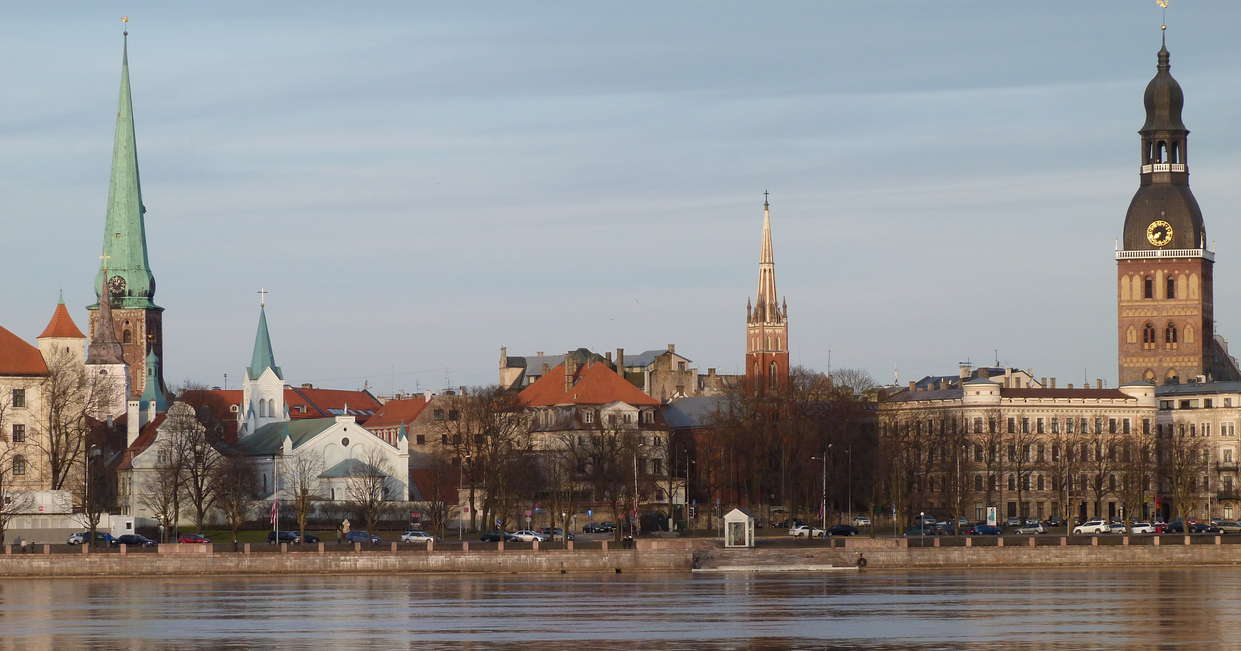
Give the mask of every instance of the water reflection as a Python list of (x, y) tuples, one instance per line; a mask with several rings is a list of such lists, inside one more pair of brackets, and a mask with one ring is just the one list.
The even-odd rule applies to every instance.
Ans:
[(960, 646), (984, 648), (1231, 646), (1241, 629), (1232, 615), (1241, 603), (1241, 568), (1114, 568), (1102, 570), (1000, 570), (731, 575), (646, 574), (592, 575), (204, 577), (200, 578), (16, 581), (0, 582), (0, 649), (128, 648), (149, 649), (179, 646), (218, 648), (480, 648), (486, 646), (703, 648), (862, 647), (898, 648)]

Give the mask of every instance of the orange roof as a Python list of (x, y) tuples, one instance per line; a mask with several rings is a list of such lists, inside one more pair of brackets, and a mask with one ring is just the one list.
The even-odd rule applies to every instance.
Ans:
[(391, 427), (397, 427), (402, 424), (411, 424), (425, 408), (429, 404), (425, 397), (420, 395), (413, 398), (386, 401), (382, 406), (366, 423), (368, 429)]
[(659, 406), (659, 402), (622, 378), (604, 362), (591, 362), (577, 369), (574, 385), (569, 391), (565, 391), (565, 373), (564, 364), (558, 365), (520, 392), (519, 398), (522, 403), (529, 406), (548, 406), (562, 404), (602, 405), (617, 401), (637, 406)]
[(68, 338), (85, 339), (85, 337), (75, 324), (68, 312), (64, 303), (60, 302), (56, 307), (50, 321), (43, 332), (38, 337), (39, 339), (48, 338)]
[(0, 325), (0, 376), (40, 376), (47, 375), (48, 370), (44, 359), (40, 351)]
[[(363, 424), (381, 408), (379, 401), (368, 391), (291, 387), (285, 387), (284, 397), (291, 419), (320, 418), (346, 415), (343, 408), (348, 407), (348, 415), (353, 415), (359, 424)], [(304, 407), (302, 411), (297, 410), (298, 405)]]

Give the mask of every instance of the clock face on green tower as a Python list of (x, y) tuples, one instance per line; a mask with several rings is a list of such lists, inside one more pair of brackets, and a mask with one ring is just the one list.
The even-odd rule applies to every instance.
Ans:
[(120, 295), (125, 292), (126, 282), (122, 276), (116, 275), (109, 279), (108, 284), (111, 294), (116, 295)]

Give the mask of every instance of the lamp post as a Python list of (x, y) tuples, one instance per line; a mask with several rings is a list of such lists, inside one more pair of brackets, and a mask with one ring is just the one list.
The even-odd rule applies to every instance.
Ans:
[(822, 475), (821, 512), (824, 535), (826, 536), (827, 528), (827, 508), (826, 504), (827, 500), (826, 482), (827, 478), (827, 464), (828, 454), (833, 444), (827, 444), (821, 457), (811, 457), (811, 460), (818, 460), (822, 462)]
[[(90, 529), (89, 533), (90, 539), (86, 544), (90, 547), (94, 547), (98, 524), (98, 518), (92, 502), (91, 491), (93, 460), (102, 454), (102, 450), (96, 445), (91, 445), (86, 449), (84, 493), (83, 498), (85, 515)], [(94, 499), (98, 499), (97, 495)]]
[(847, 448), (846, 452), (848, 461), (847, 467), (848, 469), (847, 480), (847, 495), (849, 524), (853, 525), (853, 513), (852, 509), (853, 505), (852, 500), (852, 468), (851, 443)]

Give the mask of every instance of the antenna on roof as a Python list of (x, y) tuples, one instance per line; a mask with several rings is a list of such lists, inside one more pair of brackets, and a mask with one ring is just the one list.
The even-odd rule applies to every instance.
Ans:
[(223, 385), (224, 390), (228, 390), (228, 374), (226, 371), (223, 375), (224, 380)]
[(998, 347), (997, 349), (993, 349), (995, 357), (995, 361), (994, 365), (995, 367), (999, 367), (1000, 365), (998, 355)]

